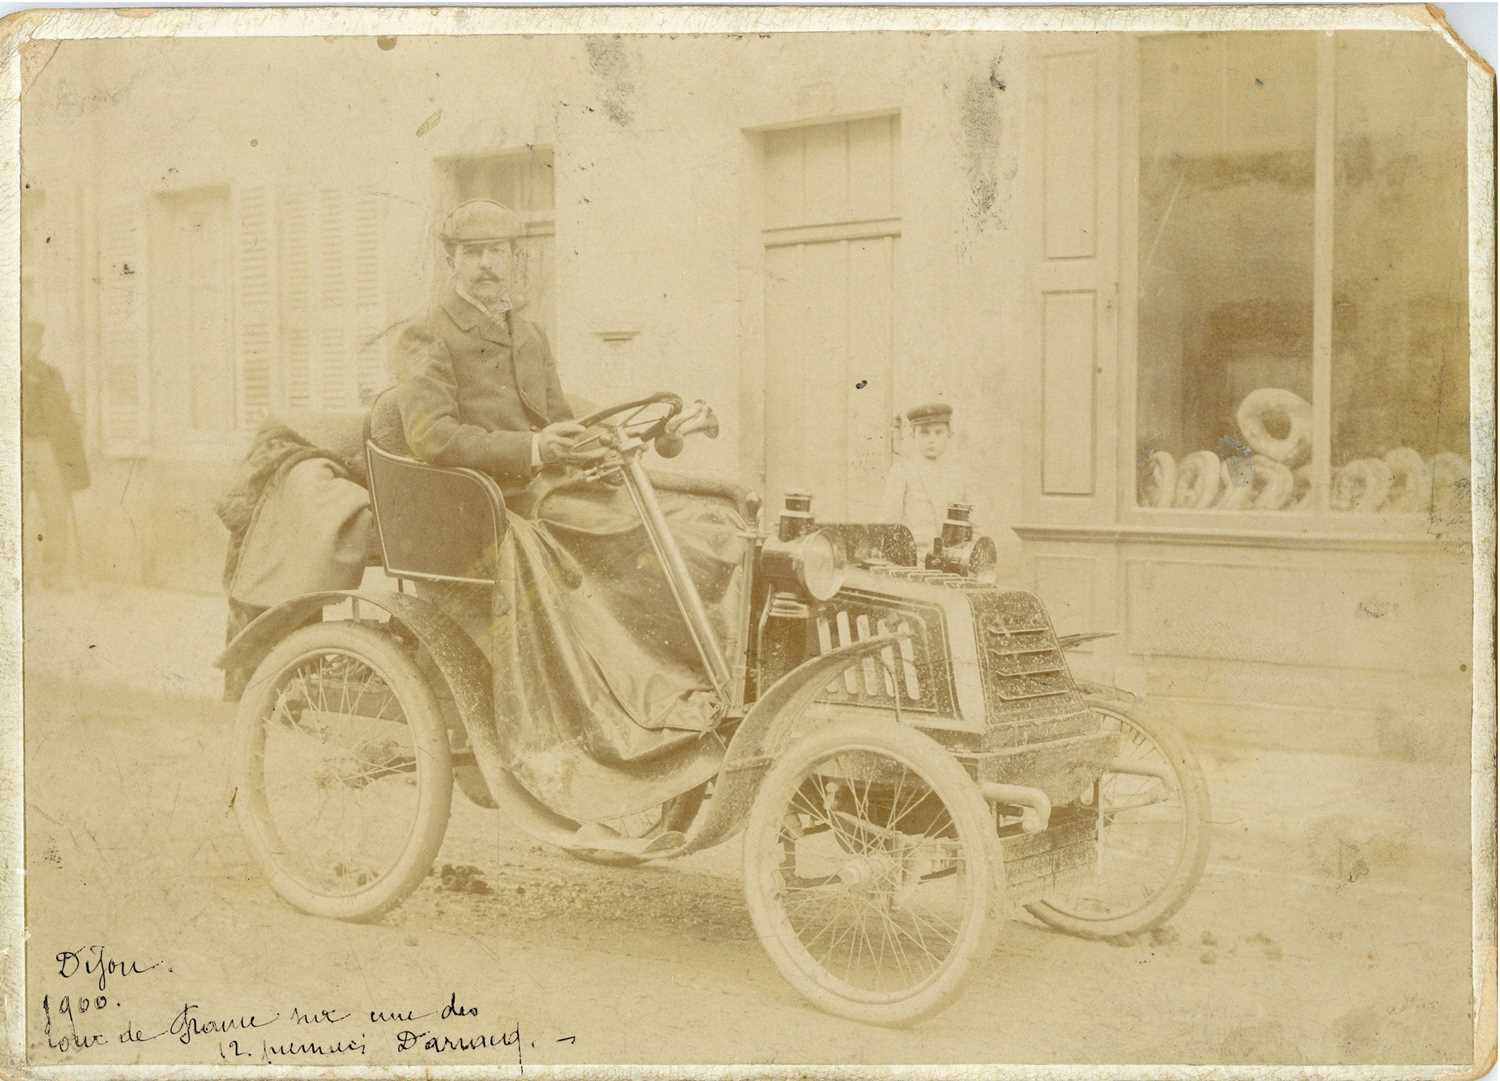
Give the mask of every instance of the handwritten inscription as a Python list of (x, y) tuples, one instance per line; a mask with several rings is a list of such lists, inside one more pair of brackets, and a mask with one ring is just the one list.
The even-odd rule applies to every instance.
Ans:
[(196, 1036), (232, 1033), (270, 1027), (280, 1018), (280, 1013), (267, 1017), (259, 1017), (255, 1014), (221, 1017), (203, 1017), (198, 1014), (199, 1007), (198, 1003), (184, 1003), (183, 1007), (168, 1027), (167, 1033), (177, 1038), (180, 1043), (188, 1046)]
[(106, 992), (109, 976), (123, 976), (140, 975), (155, 970), (164, 964), (160, 961), (147, 963), (134, 959), (117, 959), (110, 956), (102, 944), (92, 944), (73, 950), (65, 950), (56, 954), (59, 976), (64, 979), (71, 979), (79, 975), (94, 978), (99, 993)]
[(403, 1052), (411, 1050), (420, 1045), (422, 1050), (434, 1053), (477, 1050), (486, 1048), (519, 1046), (521, 1039), (519, 1024), (509, 1032), (499, 1033), (480, 1033), (461, 1036), (404, 1030), (396, 1033), (396, 1051)]
[(299, 1007), (293, 1006), (290, 1019), (295, 1023), (307, 1025), (330, 1024), (338, 1024), (352, 1016), (350, 1013), (337, 1011), (329, 1008), (313, 1011), (304, 1012)]
[[(340, 1004), (301, 1002), (226, 1009), (221, 1005), (184, 997), (168, 1016), (140, 1017), (122, 1000), (138, 979), (154, 975), (158, 979), (174, 971), (167, 962), (115, 956), (104, 945), (92, 944), (56, 953), (58, 985), (40, 996), (43, 1034), (49, 1049), (69, 1058), (94, 1049), (152, 1043), (205, 1051), (227, 1062), (267, 1064), (310, 1058), (350, 1062), (375, 1053), (421, 1058), (500, 1050), (512, 1052), (524, 1072), (526, 1048), (536, 1048), (535, 1038), (524, 1041), (520, 1021), (490, 1016), (455, 990), (442, 1000), (414, 1005), (394, 1004), (354, 1012)], [(576, 1034), (554, 1037), (552, 1043), (576, 1044)]]

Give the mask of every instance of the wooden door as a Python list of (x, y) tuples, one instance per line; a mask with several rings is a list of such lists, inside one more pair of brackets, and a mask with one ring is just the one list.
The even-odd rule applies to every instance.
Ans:
[(764, 451), (768, 508), (774, 514), (786, 489), (799, 488), (813, 492), (815, 514), (822, 520), (872, 519), (878, 511), (884, 476), (890, 464), (894, 327), (900, 309), (895, 287), (899, 249), (899, 116), (888, 116), (770, 131), (762, 135), (765, 384)]

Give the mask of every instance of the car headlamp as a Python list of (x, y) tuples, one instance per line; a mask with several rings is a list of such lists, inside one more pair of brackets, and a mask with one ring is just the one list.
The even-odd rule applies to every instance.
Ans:
[(949, 573), (959, 575), (986, 585), (994, 585), (998, 579), (998, 554), (996, 546), (990, 537), (978, 536), (956, 545), (942, 548), (941, 553), (931, 561), (937, 564), (937, 568)]
[(794, 581), (812, 600), (823, 601), (831, 599), (842, 587), (848, 566), (842, 547), (827, 533), (816, 530), (790, 540), (771, 539), (766, 542), (762, 554), (762, 567), (767, 576), (785, 581)]

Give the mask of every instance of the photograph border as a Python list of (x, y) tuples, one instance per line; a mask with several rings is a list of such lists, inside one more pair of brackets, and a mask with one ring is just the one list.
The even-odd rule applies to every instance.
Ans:
[(1420, 6), (1296, 6), (1262, 7), (661, 7), (80, 9), (25, 11), (5, 18), (0, 40), (0, 163), (8, 195), (0, 206), (0, 354), (6, 358), (6, 393), (0, 394), (0, 547), (7, 559), (0, 628), (4, 652), (1, 674), (0, 837), (7, 839), (0, 893), (0, 1015), (5, 1019), (3, 1070), (41, 1078), (228, 1078), (233, 1077), (510, 1078), (517, 1067), (439, 1066), (380, 1067), (26, 1066), (24, 798), (19, 398), (20, 312), (20, 131), (23, 96), (46, 62), (34, 46), (76, 40), (176, 37), (463, 36), (494, 34), (689, 34), (886, 31), (1038, 31), (1374, 30), (1439, 33), (1468, 59), (1469, 330), (1473, 506), (1473, 706), (1471, 746), (1474, 1053), (1473, 1064), (1404, 1066), (1060, 1065), (993, 1064), (937, 1067), (743, 1066), (533, 1066), (525, 1074), (540, 1077), (864, 1077), (1167, 1078), (1459, 1078), (1481, 1076), (1496, 1060), (1496, 959), (1495, 360), (1495, 86), (1493, 70), (1457, 37), (1434, 9)]

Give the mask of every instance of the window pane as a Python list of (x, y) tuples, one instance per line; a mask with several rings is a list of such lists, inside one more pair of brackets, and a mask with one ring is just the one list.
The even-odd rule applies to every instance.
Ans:
[(1138, 504), (1198, 509), (1295, 510), (1306, 488), (1311, 435), (1313, 214), (1316, 63), (1314, 35), (1290, 32), (1152, 36), (1140, 44), (1138, 382), (1137, 397)]
[(517, 243), (513, 302), (523, 315), (541, 325), (556, 347), (557, 337), (554, 280), (554, 155), (551, 147), (537, 146), (524, 151), (438, 159), (437, 168), (446, 179), (453, 203), (478, 198), (497, 200), (514, 211), (526, 225), (526, 236)]
[(1332, 356), (1332, 504), (1335, 509), (1360, 512), (1436, 511), (1449, 522), (1467, 517), (1469, 391), (1467, 318), (1466, 89), (1463, 59), (1436, 35), (1411, 33), (1347, 33), (1338, 36), (1335, 49), (1337, 127), (1334, 204), (1334, 310)]

